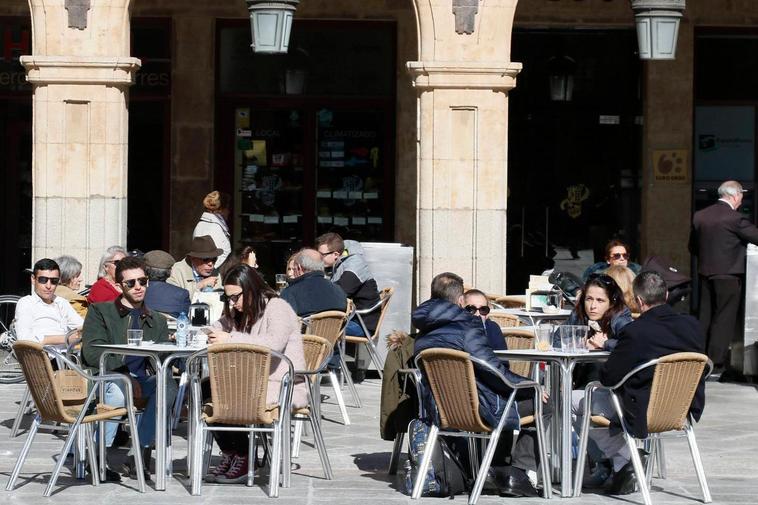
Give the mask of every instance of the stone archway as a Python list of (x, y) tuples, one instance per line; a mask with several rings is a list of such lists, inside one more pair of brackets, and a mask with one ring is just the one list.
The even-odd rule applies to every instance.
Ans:
[(505, 293), (508, 91), (514, 87), (521, 64), (510, 62), (510, 41), (517, 0), (494, 0), (483, 2), (460, 0), (448, 1), (414, 0), (419, 29), (419, 61), (408, 62), (407, 66), (418, 95), (418, 117), (417, 283), (419, 301), (428, 297), (430, 281), (436, 273), (451, 271), (462, 276), (466, 283), (494, 293)]
[(33, 211), (32, 258), (53, 257), (65, 252), (79, 258), (85, 266), (85, 277), (95, 278), (98, 259), (107, 246), (126, 243), (127, 150), (128, 136), (128, 88), (141, 62), (129, 56), (129, 20), (130, 0), (117, 0), (106, 3), (83, 0), (29, 0), (32, 20), (33, 54), (20, 58), (33, 88)]

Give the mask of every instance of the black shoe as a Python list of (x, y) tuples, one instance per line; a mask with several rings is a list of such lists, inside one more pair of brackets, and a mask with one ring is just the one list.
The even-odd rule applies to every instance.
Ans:
[[(625, 495), (634, 493), (637, 482), (633, 464), (634, 462), (630, 461), (619, 470), (620, 471), (614, 473), (611, 483), (608, 489), (609, 494), (614, 495)], [(639, 452), (643, 469), (645, 468), (647, 463), (648, 453), (639, 448)]]
[[(117, 472), (106, 466), (105, 475), (105, 480), (101, 482), (121, 482), (121, 475)], [(92, 473), (89, 465), (87, 465), (85, 470), (88, 474)]]
[[(123, 475), (132, 479), (137, 479), (136, 463), (133, 456), (128, 456), (122, 467), (122, 475)], [(151, 456), (151, 448), (144, 448), (142, 452), (143, 472), (145, 481), (151, 481), (151, 476), (149, 470), (149, 464)]]
[(495, 475), (495, 480), (498, 486), (499, 490), (501, 496), (514, 497), (538, 497), (539, 493), (526, 474), (524, 470), (514, 467), (509, 467), (506, 477), (496, 470)]

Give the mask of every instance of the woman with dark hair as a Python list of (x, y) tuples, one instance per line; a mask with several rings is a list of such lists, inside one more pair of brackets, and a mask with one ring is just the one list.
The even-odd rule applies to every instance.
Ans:
[(591, 349), (613, 350), (617, 342), (616, 337), (621, 328), (632, 322), (631, 312), (625, 303), (623, 293), (614, 279), (605, 274), (596, 274), (591, 276), (584, 285), (579, 298), (569, 318), (564, 324), (569, 325), (589, 325), (587, 346)]
[(621, 266), (629, 268), (635, 275), (639, 273), (641, 269), (640, 265), (631, 261), (628, 245), (622, 241), (617, 239), (613, 239), (606, 244), (605, 249), (605, 256), (604, 261), (597, 262), (586, 269), (582, 276), (582, 281), (587, 281), (591, 275), (595, 274), (602, 273), (611, 266)]
[[(209, 335), (209, 344), (224, 343), (247, 343), (261, 345), (284, 354), (291, 360), (296, 370), (305, 370), (305, 364), (300, 322), (288, 303), (280, 299), (274, 290), (269, 287), (257, 271), (245, 264), (240, 264), (230, 270), (224, 278), (224, 306), (222, 318), (212, 325), (216, 330)], [(222, 452), (222, 460), (208, 476), (209, 480), (221, 483), (237, 483), (246, 481), (249, 461), (247, 457), (248, 435), (242, 432), (212, 432)], [(280, 360), (273, 360), (267, 392), (267, 404), (277, 403), (282, 379), (289, 368)], [(296, 381), (292, 398), (292, 408), (300, 408), (307, 405), (307, 393), (305, 381)]]

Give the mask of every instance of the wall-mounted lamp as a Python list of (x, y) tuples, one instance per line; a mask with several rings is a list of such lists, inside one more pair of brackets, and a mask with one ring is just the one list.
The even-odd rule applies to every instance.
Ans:
[(651, 60), (666, 60), (675, 59), (679, 25), (685, 9), (685, 0), (631, 0), (631, 7), (635, 15), (635, 21), (637, 32), (640, 59)]
[(279, 54), (288, 52), (289, 41), (294, 14), (300, 0), (281, 0), (277, 1), (261, 0), (245, 0), (248, 6), (251, 25), (253, 51), (257, 53)]

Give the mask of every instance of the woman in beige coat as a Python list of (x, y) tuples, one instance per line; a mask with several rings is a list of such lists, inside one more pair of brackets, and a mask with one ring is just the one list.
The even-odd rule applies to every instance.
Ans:
[[(224, 278), (224, 296), (226, 301), (222, 318), (214, 324), (215, 331), (209, 335), (209, 344), (222, 343), (249, 343), (264, 346), (284, 354), (291, 360), (295, 370), (305, 370), (304, 352), (299, 320), (288, 303), (280, 299), (255, 270), (246, 264), (240, 264), (229, 271)], [(209, 478), (221, 483), (246, 482), (249, 463), (247, 458), (248, 434), (241, 432), (212, 432), (222, 452), (222, 459), (218, 466), (209, 474)], [(267, 404), (277, 403), (282, 379), (288, 370), (287, 365), (279, 360), (272, 360), (267, 393)], [(306, 383), (301, 379), (295, 386), (292, 399), (292, 408), (299, 408), (307, 405)]]

